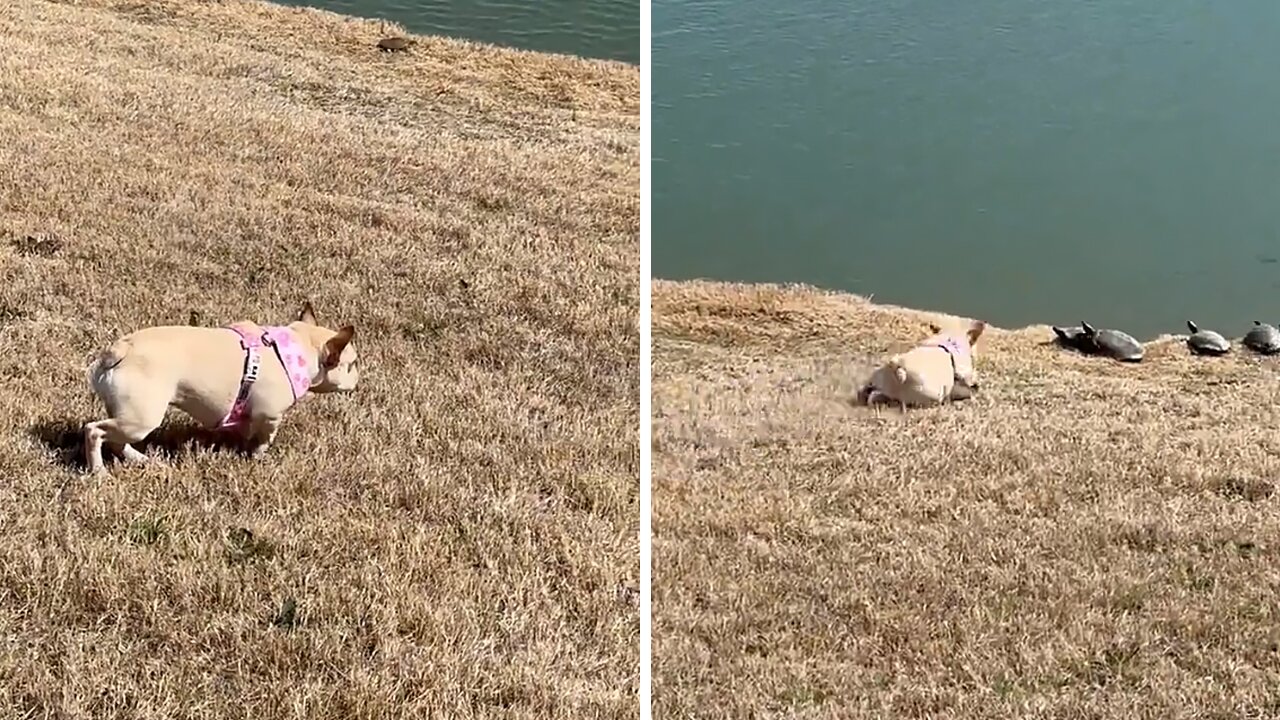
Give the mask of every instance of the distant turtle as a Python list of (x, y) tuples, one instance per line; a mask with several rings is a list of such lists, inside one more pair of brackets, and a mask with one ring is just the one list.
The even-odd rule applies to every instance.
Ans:
[(1192, 321), (1188, 320), (1186, 324), (1191, 334), (1186, 341), (1188, 347), (1193, 354), (1202, 355), (1223, 355), (1230, 351), (1230, 342), (1217, 332), (1202, 330)]
[(1260, 354), (1269, 355), (1280, 352), (1280, 331), (1273, 325), (1255, 320), (1254, 325), (1244, 337), (1242, 344)]
[(1065, 347), (1073, 349), (1086, 354), (1092, 354), (1096, 351), (1096, 347), (1087, 336), (1083, 328), (1078, 326), (1072, 327), (1051, 326), (1053, 331), (1057, 337), (1059, 343)]
[(394, 37), (385, 37), (379, 40), (377, 47), (384, 52), (395, 52), (405, 50), (413, 44), (413, 41), (404, 37), (392, 36)]
[(1098, 353), (1123, 362), (1140, 362), (1144, 355), (1144, 349), (1141, 343), (1131, 336), (1121, 331), (1113, 329), (1097, 329), (1083, 321), (1081, 325), (1085, 336), (1097, 349)]
[(381, 52), (394, 52), (406, 50), (412, 45), (414, 41), (404, 37), (396, 36), (387, 36), (385, 33), (385, 21), (379, 20), (380, 33), (384, 36), (378, 41), (377, 46)]

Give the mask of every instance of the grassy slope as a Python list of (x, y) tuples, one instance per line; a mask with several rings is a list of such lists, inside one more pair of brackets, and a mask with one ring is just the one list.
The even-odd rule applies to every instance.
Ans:
[(1280, 464), (1276, 362), (1239, 352), (1223, 359), (1195, 359), (1172, 337), (1150, 344), (1146, 362), (1130, 367), (1049, 347), (1048, 327), (990, 331), (978, 363), (984, 384), (978, 398), (941, 409), (873, 412), (847, 403), (870, 364), (924, 336), (926, 314), (804, 288), (656, 282), (654, 293), (655, 693), (661, 716), (932, 717), (1226, 718), (1252, 709), (1270, 717), (1280, 713), (1280, 632), (1276, 625), (1280, 520), (1272, 494)]
[[(409, 54), (379, 54), (377, 22), (241, 1), (13, 0), (0, 3), (0, 523), (0, 716), (392, 717), (432, 708), (448, 716), (635, 717), (637, 644), (639, 72), (633, 67), (424, 38)], [(193, 309), (208, 323), (286, 321), (307, 296), (324, 321), (357, 324), (363, 388), (352, 396), (311, 398), (290, 414), (268, 460), (258, 463), (204, 445), (199, 434), (170, 429), (150, 447), (169, 462), (144, 469), (119, 467), (102, 483), (79, 475), (79, 425), (103, 412), (85, 388), (83, 369), (90, 353), (123, 332), (151, 324), (184, 323)], [(298, 598), (297, 628), (282, 631), (266, 621), (288, 595)], [(243, 526), (265, 542), (245, 548), (228, 541), (228, 528)]]

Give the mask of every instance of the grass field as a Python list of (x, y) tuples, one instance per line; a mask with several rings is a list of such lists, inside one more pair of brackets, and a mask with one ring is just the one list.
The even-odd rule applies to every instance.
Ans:
[[(0, 717), (272, 718), (507, 717), (636, 717), (638, 679), (638, 476), (639, 70), (633, 66), (517, 52), (425, 37), (406, 53), (377, 53), (378, 22), (239, 0), (5, 1), (0, 4), (0, 517)], [(83, 476), (79, 427), (104, 411), (88, 392), (83, 372), (90, 355), (124, 332), (156, 324), (288, 321), (307, 297), (327, 324), (354, 323), (362, 369), (361, 388), (353, 395), (310, 397), (289, 414), (267, 458), (257, 463), (211, 443), (177, 416), (146, 448), (161, 462), (140, 468), (109, 464), (109, 480)]]
[(876, 412), (848, 404), (873, 363), (925, 336), (926, 313), (875, 305), (856, 297), (803, 288), (659, 282), (654, 287), (654, 717), (1207, 718), (1277, 717), (1280, 682), (1280, 519), (1274, 494), (1280, 468), (1280, 362), (1236, 351), (1222, 359), (1192, 358), (1179, 338), (1160, 338), (1138, 366), (1082, 357), (1046, 344), (1053, 335), (1047, 327), (988, 331), (977, 366), (983, 383), (975, 399), (936, 409)]

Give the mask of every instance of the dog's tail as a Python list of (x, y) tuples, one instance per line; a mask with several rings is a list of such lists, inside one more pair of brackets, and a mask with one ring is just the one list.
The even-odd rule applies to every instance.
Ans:
[(899, 357), (893, 357), (887, 363), (899, 385), (904, 385), (908, 382), (909, 374), (907, 370)]
[(128, 354), (132, 344), (130, 338), (122, 338), (113, 343), (110, 347), (100, 353), (89, 365), (86, 370), (86, 379), (89, 385), (96, 394), (105, 401), (110, 397), (110, 390), (112, 370), (118, 366)]

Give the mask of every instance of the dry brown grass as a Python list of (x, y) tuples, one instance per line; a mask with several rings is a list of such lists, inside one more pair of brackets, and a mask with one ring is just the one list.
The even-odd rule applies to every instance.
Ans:
[[(377, 53), (378, 23), (245, 1), (5, 0), (0, 9), (0, 408), (0, 717), (344, 717), (633, 717), (637, 713), (639, 72), (629, 65), (528, 54), (424, 37), (408, 54)], [(86, 388), (83, 369), (90, 353), (123, 332), (151, 324), (184, 323), (193, 309), (208, 323), (285, 320), (308, 296), (323, 319), (357, 324), (363, 386), (353, 396), (312, 398), (290, 413), (268, 459), (257, 463), (213, 446), (179, 422), (150, 445), (167, 463), (137, 470), (115, 464), (109, 482), (80, 475), (79, 425), (103, 412)], [(293, 623), (269, 621), (289, 596), (298, 602)]]
[(654, 692), (657, 717), (1235, 718), (1280, 716), (1279, 517), (1273, 495), (1280, 465), (1278, 361), (1239, 353), (1220, 359), (1191, 358), (1179, 340), (1164, 337), (1149, 346), (1147, 361), (1135, 366), (1082, 357), (1044, 344), (1053, 336), (1047, 327), (989, 331), (978, 365), (984, 385), (975, 399), (939, 409), (873, 412), (847, 403), (873, 361), (924, 336), (928, 314), (874, 305), (858, 298), (804, 288), (656, 282), (654, 289)]

